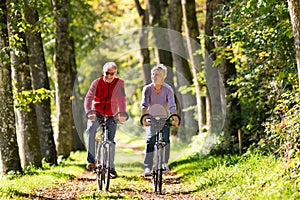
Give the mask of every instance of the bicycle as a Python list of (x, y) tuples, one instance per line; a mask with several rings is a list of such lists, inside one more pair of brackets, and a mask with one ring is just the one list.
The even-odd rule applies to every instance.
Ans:
[(96, 174), (97, 185), (97, 189), (100, 190), (108, 191), (109, 189), (110, 180), (111, 162), (111, 152), (113, 143), (108, 139), (108, 122), (119, 123), (120, 123), (118, 118), (116, 117), (119, 115), (124, 115), (126, 116), (126, 120), (128, 120), (129, 116), (126, 112), (117, 112), (116, 114), (112, 115), (104, 115), (99, 112), (96, 110), (91, 110), (87, 112), (86, 117), (91, 116), (89, 115), (94, 115), (96, 116), (96, 120), (99, 124), (102, 129), (101, 131), (101, 135), (96, 136), (95, 141), (96, 145), (95, 146), (96, 154), (95, 158), (96, 162), (96, 166), (94, 171)]
[(165, 148), (166, 144), (163, 140), (163, 135), (162, 130), (164, 126), (166, 126), (171, 127), (172, 125), (171, 118), (172, 120), (175, 115), (177, 117), (179, 121), (178, 125), (180, 125), (181, 120), (180, 116), (176, 114), (172, 114), (168, 117), (165, 116), (168, 116), (164, 113), (164, 109), (163, 107), (156, 104), (153, 110), (156, 110), (153, 112), (150, 107), (149, 113), (154, 113), (152, 114), (145, 114), (140, 118), (140, 122), (143, 126), (143, 121), (146, 116), (146, 120), (155, 130), (155, 140), (153, 160), (153, 165), (151, 173), (152, 175), (153, 192), (160, 194), (162, 194), (162, 177), (163, 173), (168, 169), (166, 169), (165, 156)]

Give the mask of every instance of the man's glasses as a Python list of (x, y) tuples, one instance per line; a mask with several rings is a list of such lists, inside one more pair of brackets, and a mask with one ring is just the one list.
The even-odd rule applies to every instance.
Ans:
[(113, 76), (116, 72), (104, 72), (106, 76), (109, 75)]

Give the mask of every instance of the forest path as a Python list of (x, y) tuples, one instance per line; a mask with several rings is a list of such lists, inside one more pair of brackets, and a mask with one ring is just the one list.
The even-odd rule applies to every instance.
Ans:
[[(31, 191), (31, 196), (37, 199), (198, 199), (193, 193), (192, 186), (181, 183), (181, 177), (171, 170), (171, 171), (163, 175), (163, 194), (159, 195), (152, 192), (152, 188), (151, 177), (144, 177), (142, 174), (141, 162), (137, 165), (134, 161), (130, 160), (126, 164), (122, 163), (116, 166), (117, 169), (122, 168), (118, 172), (119, 176), (115, 179), (111, 179), (110, 192), (103, 192), (96, 189), (96, 177), (94, 172), (86, 171), (75, 178), (61, 183), (56, 183), (50, 188), (45, 188), (38, 190)], [(136, 156), (143, 157), (143, 150), (128, 144), (122, 143), (117, 143), (123, 152), (133, 151)]]
[[(80, 175), (73, 179), (63, 183), (59, 183), (57, 186), (50, 188), (46, 188), (39, 190), (32, 191), (31, 196), (37, 199), (101, 199), (99, 198), (108, 199), (174, 199), (198, 199), (185, 185), (181, 183), (180, 178), (175, 173), (171, 172), (164, 176), (163, 194), (160, 195), (153, 193), (151, 188), (145, 190), (145, 184), (151, 185), (151, 181), (150, 178), (144, 178), (139, 184), (131, 184), (126, 187), (122, 187), (121, 184), (118, 184), (118, 179), (113, 179), (111, 182), (111, 187), (110, 192), (103, 192), (96, 189), (96, 184), (95, 173), (86, 171)], [(118, 178), (120, 178), (125, 177), (123, 176)]]

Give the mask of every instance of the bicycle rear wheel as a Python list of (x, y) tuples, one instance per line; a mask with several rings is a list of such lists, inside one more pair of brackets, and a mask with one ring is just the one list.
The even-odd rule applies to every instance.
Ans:
[(101, 175), (101, 185), (104, 190), (105, 191), (109, 191), (110, 177), (110, 153), (109, 148), (104, 148), (103, 155), (103, 165), (104, 163), (102, 170), (103, 168)]

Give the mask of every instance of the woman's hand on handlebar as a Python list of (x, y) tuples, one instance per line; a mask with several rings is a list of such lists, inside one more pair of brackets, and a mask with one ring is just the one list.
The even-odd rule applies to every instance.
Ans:
[(144, 121), (143, 122), (143, 126), (150, 126), (150, 124), (148, 122)]
[(147, 117), (145, 116), (142, 121), (142, 125), (145, 126), (150, 126), (150, 124), (148, 120), (147, 122)]
[(176, 116), (171, 117), (173, 118), (173, 121), (171, 122), (172, 124), (172, 126), (178, 126), (179, 124), (179, 118)]

